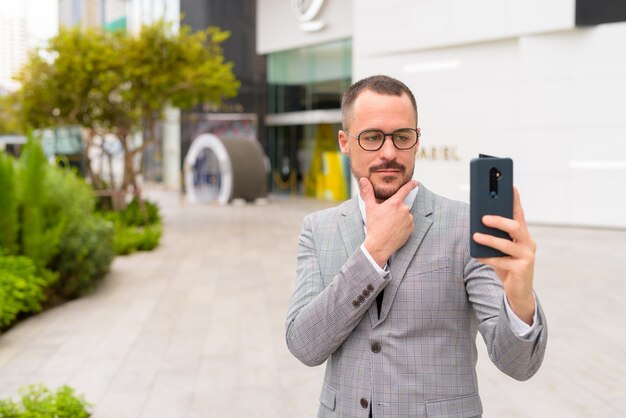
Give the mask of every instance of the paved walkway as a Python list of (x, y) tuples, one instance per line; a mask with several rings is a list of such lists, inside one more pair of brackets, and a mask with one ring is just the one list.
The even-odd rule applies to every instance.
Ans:
[[(296, 243), (303, 215), (326, 206), (330, 203), (301, 199), (272, 198), (266, 205), (233, 205), (226, 207), (181, 204), (175, 195), (152, 190), (152, 196), (161, 202), (166, 228), (162, 244), (156, 251), (117, 258), (102, 285), (91, 295), (33, 317), (0, 336), (0, 397), (13, 396), (22, 385), (40, 382), (54, 388), (62, 384), (72, 385), (95, 405), (93, 418), (315, 417), (323, 367), (307, 368), (290, 355), (283, 340), (286, 307), (294, 282)], [(544, 366), (529, 382), (518, 383), (500, 374), (486, 358), (482, 341), (478, 369), (486, 417), (626, 417), (626, 335), (624, 331), (626, 286), (626, 231), (532, 227), (540, 249), (535, 283), (549, 320), (550, 338)]]

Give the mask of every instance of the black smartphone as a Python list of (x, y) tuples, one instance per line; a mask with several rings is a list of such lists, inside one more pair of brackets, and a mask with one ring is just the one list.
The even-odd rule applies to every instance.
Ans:
[(473, 239), (473, 233), (478, 232), (502, 238), (511, 239), (506, 232), (485, 226), (482, 221), (483, 215), (496, 215), (513, 219), (513, 161), (509, 158), (499, 158), (480, 154), (479, 158), (472, 159), (470, 163), (470, 253), (472, 257), (477, 258), (508, 256), (496, 249), (476, 243)]

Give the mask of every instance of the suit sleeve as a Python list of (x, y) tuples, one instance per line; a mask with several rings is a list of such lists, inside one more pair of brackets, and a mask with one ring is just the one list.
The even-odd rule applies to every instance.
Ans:
[(537, 372), (544, 358), (547, 340), (547, 326), (545, 317), (538, 298), (536, 296), (538, 323), (529, 336), (519, 337), (511, 328), (504, 303), (504, 291), (500, 280), (492, 268), (481, 263), (477, 260), (471, 258), (465, 269), (465, 280), (467, 292), (478, 322), (478, 328), (486, 344), (491, 361), (503, 372), (517, 380), (527, 380)]
[[(296, 286), (288, 310), (286, 328), (286, 339), (287, 345), (292, 354), (306, 365), (313, 366), (322, 364), (345, 340), (363, 317), (380, 291), (387, 285), (388, 280), (381, 277), (359, 248), (350, 256), (326, 287), (322, 273), (320, 254), (323, 250), (316, 247), (311, 217), (306, 217), (299, 239)], [(327, 257), (338, 256), (327, 253)]]

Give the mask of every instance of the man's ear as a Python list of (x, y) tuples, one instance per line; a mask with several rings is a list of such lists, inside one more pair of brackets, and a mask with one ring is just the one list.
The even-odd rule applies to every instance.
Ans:
[(338, 137), (338, 141), (340, 149), (343, 154), (348, 155), (350, 154), (349, 145), (349, 138), (348, 134), (344, 131), (343, 130), (339, 130)]

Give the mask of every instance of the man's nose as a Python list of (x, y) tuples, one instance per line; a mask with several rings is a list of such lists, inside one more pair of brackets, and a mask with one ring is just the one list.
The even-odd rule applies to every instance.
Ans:
[(380, 154), (382, 158), (389, 160), (395, 159), (397, 153), (397, 149), (394, 144), (392, 139), (392, 135), (390, 134), (385, 136), (385, 140), (380, 150)]

